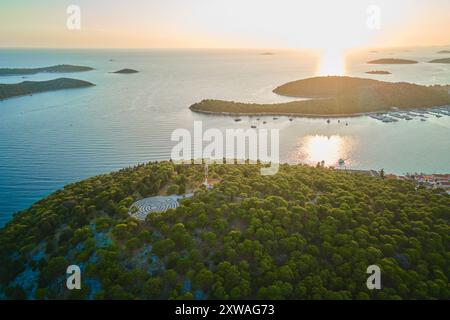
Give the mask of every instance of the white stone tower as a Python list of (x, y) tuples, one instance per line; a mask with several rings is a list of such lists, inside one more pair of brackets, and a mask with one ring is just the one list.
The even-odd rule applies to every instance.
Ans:
[(203, 185), (207, 187), (209, 186), (208, 181), (208, 165), (209, 164), (205, 163), (205, 179), (203, 184), (205, 184)]

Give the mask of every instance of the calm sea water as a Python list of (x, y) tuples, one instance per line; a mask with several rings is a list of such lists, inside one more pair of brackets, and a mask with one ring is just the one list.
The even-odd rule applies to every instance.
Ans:
[[(174, 142), (169, 141), (172, 131), (177, 128), (192, 128), (194, 120), (202, 120), (205, 128), (248, 128), (259, 121), (245, 116), (239, 124), (229, 117), (194, 114), (187, 108), (192, 104), (205, 98), (212, 98), (251, 102), (276, 102), (293, 100), (272, 94), (272, 89), (285, 82), (312, 76), (325, 71), (322, 67), (329, 65), (316, 54), (303, 52), (277, 52), (272, 56), (261, 55), (260, 51), (212, 50), (149, 50), (145, 51), (105, 50), (0, 50), (0, 67), (36, 67), (67, 63), (94, 67), (95, 71), (67, 74), (42, 74), (27, 76), (27, 80), (45, 80), (63, 76), (86, 80), (97, 84), (92, 88), (57, 91), (0, 101), (0, 226), (9, 220), (13, 213), (26, 208), (36, 201), (68, 183), (75, 182), (90, 176), (149, 161), (168, 159)], [(296, 119), (292, 122), (283, 117), (273, 121), (272, 117), (264, 119), (268, 128), (280, 128), (280, 160), (295, 163), (300, 162), (313, 164), (324, 159), (328, 165), (336, 165), (340, 158), (345, 159), (347, 167), (380, 169), (399, 174), (410, 172), (450, 172), (450, 117), (430, 118), (425, 123), (418, 120), (382, 123), (368, 117), (341, 119), (339, 124), (335, 118), (329, 125), (324, 119)], [(421, 50), (372, 52), (361, 53), (350, 57), (344, 70), (347, 75), (369, 77), (382, 80), (415, 82), (421, 84), (450, 84), (450, 65), (420, 63), (416, 65), (369, 68), (365, 63), (368, 59), (387, 57), (413, 58), (423, 62), (443, 55), (434, 54), (439, 48), (426, 48)], [(389, 70), (394, 74), (387, 76), (367, 75), (363, 73), (371, 69)], [(131, 75), (122, 75), (109, 73), (122, 68), (134, 68), (141, 72)], [(26, 80), (19, 76), (0, 77), (0, 83), (13, 83)], [(339, 64), (331, 60), (331, 67), (340, 68)]]

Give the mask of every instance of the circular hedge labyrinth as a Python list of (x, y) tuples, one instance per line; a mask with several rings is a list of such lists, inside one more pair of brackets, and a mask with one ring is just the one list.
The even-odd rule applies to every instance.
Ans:
[(179, 204), (176, 197), (164, 196), (156, 196), (154, 197), (146, 198), (135, 202), (129, 209), (129, 215), (139, 220), (143, 221), (146, 219), (147, 215), (153, 212), (164, 212), (172, 208), (176, 208)]

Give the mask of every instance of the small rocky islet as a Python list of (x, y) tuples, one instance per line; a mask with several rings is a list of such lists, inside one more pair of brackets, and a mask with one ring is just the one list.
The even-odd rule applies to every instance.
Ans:
[(364, 72), (367, 74), (382, 75), (388, 75), (392, 73), (388, 71), (377, 70), (373, 70), (375, 71), (370, 71)]
[(117, 71), (111, 73), (120, 74), (129, 74), (138, 73), (139, 71), (133, 69), (127, 68), (123, 68), (125, 69), (121, 69)]
[(417, 64), (418, 62), (418, 61), (406, 59), (392, 58), (381, 58), (383, 59), (378, 59), (369, 61), (366, 63), (371, 64)]
[(450, 58), (443, 58), (441, 59), (435, 59), (428, 62), (430, 63), (435, 63), (450, 64)]

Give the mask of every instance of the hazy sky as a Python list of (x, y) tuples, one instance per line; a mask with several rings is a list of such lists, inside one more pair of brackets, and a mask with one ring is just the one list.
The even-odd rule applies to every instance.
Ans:
[[(162, 48), (182, 47), (187, 48), (227, 48), (316, 48), (321, 49), (334, 48), (338, 49), (366, 46), (450, 45), (450, 0), (275, 0), (130, 0), (126, 1), (110, 0), (0, 0), (0, 47), (117, 47)], [(68, 15), (65, 11), (70, 4), (78, 5), (81, 11), (81, 30), (69, 30), (66, 26)], [(371, 4), (380, 7), (380, 29), (371, 29), (366, 25), (371, 16), (366, 10)]]

